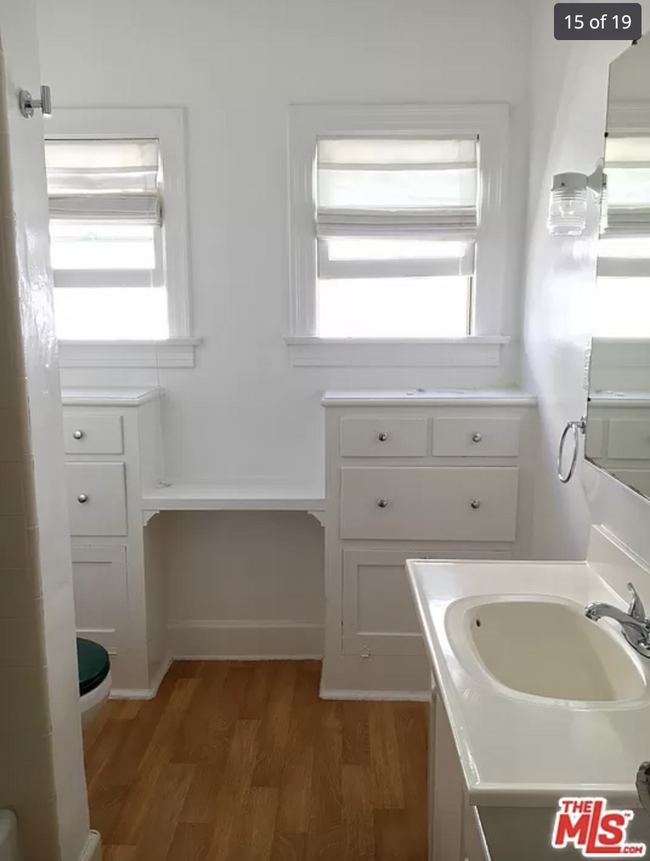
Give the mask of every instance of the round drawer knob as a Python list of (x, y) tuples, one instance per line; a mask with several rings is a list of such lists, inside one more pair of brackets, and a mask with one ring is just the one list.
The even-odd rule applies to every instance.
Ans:
[(89, 498), (87, 494), (82, 493), (78, 495), (77, 499), (79, 503), (83, 504), (87, 502)]
[(75, 440), (81, 440), (84, 436), (84, 432), (81, 430), (75, 430), (72, 435)]
[(388, 505), (388, 500), (384, 499), (381, 499), (377, 500), (377, 506), (380, 508), (385, 509)]
[(472, 509), (476, 510), (480, 508), (481, 504), (480, 500), (472, 500), (470, 504)]
[(384, 432), (380, 432), (377, 437), (380, 442), (386, 442), (388, 439), (388, 434)]
[(482, 438), (482, 434), (477, 432), (472, 435), (472, 442), (477, 443), (481, 442)]

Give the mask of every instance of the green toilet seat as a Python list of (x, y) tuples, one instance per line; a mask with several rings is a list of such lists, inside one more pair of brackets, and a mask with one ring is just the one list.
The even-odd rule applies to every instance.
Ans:
[(80, 695), (88, 694), (99, 686), (106, 678), (110, 671), (110, 661), (108, 653), (101, 645), (83, 638), (76, 638)]

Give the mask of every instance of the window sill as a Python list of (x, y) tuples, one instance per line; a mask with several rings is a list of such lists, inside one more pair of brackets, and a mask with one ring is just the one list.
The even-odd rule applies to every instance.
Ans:
[(62, 340), (58, 341), (59, 363), (61, 368), (193, 368), (195, 364), (195, 347), (201, 343), (199, 338), (172, 338), (160, 341), (144, 340), (110, 341), (80, 341)]
[(510, 342), (509, 336), (471, 336), (456, 338), (410, 339), (350, 339), (287, 336), (284, 340), (288, 347), (292, 366), (304, 367), (496, 367), (500, 364), (502, 347)]

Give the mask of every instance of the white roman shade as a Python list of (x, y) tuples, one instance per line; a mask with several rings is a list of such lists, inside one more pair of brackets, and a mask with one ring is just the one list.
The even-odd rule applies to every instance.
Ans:
[(650, 277), (650, 136), (635, 135), (615, 136), (609, 135), (606, 142), (605, 172), (607, 177), (606, 202), (607, 223), (601, 234), (599, 250), (599, 275), (610, 277)]
[[(424, 139), (390, 138), (320, 139), (317, 146), (316, 234), (319, 244), (319, 276), (323, 278), (423, 276), (432, 275), (471, 275), (474, 267), (474, 249), (477, 227), (478, 169), (478, 139), (474, 137), (466, 139), (448, 138)], [(338, 253), (344, 246), (339, 240), (345, 240), (349, 251), (355, 239), (359, 252), (357, 259), (347, 252)]]
[(150, 225), (160, 226), (162, 217), (159, 176), (160, 170), (159, 146), (156, 140), (81, 140), (47, 140), (45, 146), (50, 217), (54, 220)]

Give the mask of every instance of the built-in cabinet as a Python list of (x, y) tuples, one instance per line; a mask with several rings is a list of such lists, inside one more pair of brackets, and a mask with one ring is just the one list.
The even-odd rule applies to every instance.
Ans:
[(596, 393), (590, 396), (585, 455), (603, 469), (617, 477), (624, 483), (650, 497), (650, 397), (642, 393), (630, 393), (624, 397)]
[(64, 390), (64, 446), (66, 459), (68, 503), (71, 538), (77, 634), (103, 644), (111, 658), (114, 693), (132, 696), (148, 696), (154, 690), (167, 664), (164, 636), (159, 636), (165, 625), (164, 588), (154, 582), (162, 576), (148, 550), (143, 503), (144, 494), (155, 487), (162, 473), (162, 457), (159, 392), (155, 389), (129, 390)]
[(428, 697), (430, 673), (404, 565), (407, 558), (497, 559), (529, 556), (535, 443), (534, 400), (518, 393), (474, 393), (470, 396), (369, 393), (328, 393), (324, 398), (326, 429), (326, 573), (326, 640), (321, 693), (327, 697)]
[(432, 692), (430, 702), (429, 755), (429, 861), (491, 861), (479, 810), (470, 804), (467, 798), (462, 770), (450, 725), (443, 705), (432, 681)]

